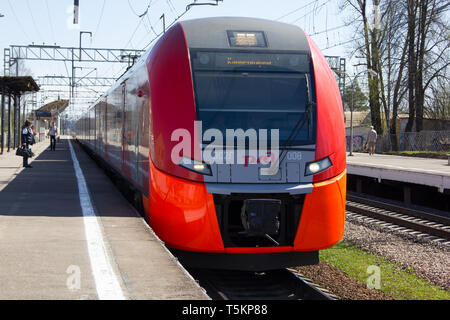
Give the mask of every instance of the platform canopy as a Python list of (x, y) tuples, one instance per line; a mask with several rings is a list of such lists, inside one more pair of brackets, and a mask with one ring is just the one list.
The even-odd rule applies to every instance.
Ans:
[(69, 104), (69, 100), (57, 100), (43, 106), (39, 109), (36, 111), (36, 115), (42, 118), (42, 117), (46, 117), (51, 118), (52, 116), (59, 115), (63, 112), (65, 111)]
[(19, 77), (11, 76), (7, 76), (5, 77), (0, 77), (0, 89), (15, 94), (22, 94), (28, 92), (36, 92), (40, 90), (39, 86), (38, 86), (33, 77), (29, 76), (17, 76)]

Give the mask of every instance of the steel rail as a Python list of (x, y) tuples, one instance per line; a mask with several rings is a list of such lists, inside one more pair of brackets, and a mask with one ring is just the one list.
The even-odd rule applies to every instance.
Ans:
[(450, 219), (446, 217), (437, 215), (433, 213), (428, 213), (424, 211), (407, 208), (386, 203), (376, 200), (365, 198), (352, 194), (347, 196), (347, 201), (346, 210), (350, 212), (373, 218), (426, 233), (446, 240), (450, 240)]
[(219, 270), (190, 269), (189, 272), (200, 284), (207, 292), (210, 297), (214, 300), (335, 300), (332, 297), (290, 270), (284, 269), (262, 272)]

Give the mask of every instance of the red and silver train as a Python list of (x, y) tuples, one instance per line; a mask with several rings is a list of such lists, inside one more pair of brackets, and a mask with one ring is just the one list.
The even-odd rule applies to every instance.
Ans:
[[(324, 57), (310, 38), (299, 27), (267, 20), (250, 18), (224, 17), (191, 20), (177, 23), (131, 68), (117, 82), (76, 124), (76, 139), (93, 154), (130, 184), (141, 200), (147, 221), (156, 233), (183, 263), (197, 267), (263, 270), (318, 263), (318, 250), (329, 248), (342, 239), (344, 232), (346, 188), (346, 145), (342, 102), (335, 78)], [(268, 165), (269, 152), (259, 160), (249, 154), (251, 147), (245, 143), (245, 163), (236, 158), (232, 147), (218, 157), (229, 157), (230, 149), (236, 162), (224, 161), (209, 162), (202, 157), (202, 152), (213, 143), (211, 132), (217, 137), (239, 129), (245, 133), (244, 140), (251, 137), (251, 133), (276, 133), (277, 142), (265, 140), (265, 144), (279, 147), (276, 170), (269, 175), (261, 173)], [(173, 134), (181, 131), (192, 137), (185, 148), (180, 148), (181, 135)], [(173, 159), (174, 149), (177, 160)]]

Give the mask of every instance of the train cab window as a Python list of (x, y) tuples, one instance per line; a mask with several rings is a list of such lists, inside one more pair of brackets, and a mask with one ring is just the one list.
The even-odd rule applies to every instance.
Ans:
[(295, 128), (301, 123), (301, 128), (295, 138), (292, 145), (315, 144), (315, 131), (314, 127), (315, 111), (314, 104), (308, 100), (315, 96), (308, 93), (310, 89), (309, 73), (310, 69), (308, 56), (299, 54), (286, 54), (224, 53), (197, 52), (193, 54), (194, 78), (198, 120), (203, 121), (203, 130), (218, 129), (225, 133), (227, 129), (257, 129), (280, 129), (280, 144), (286, 143)]

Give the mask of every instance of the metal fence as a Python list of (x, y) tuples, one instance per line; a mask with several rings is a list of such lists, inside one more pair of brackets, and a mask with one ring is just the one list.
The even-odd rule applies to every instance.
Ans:
[[(403, 132), (396, 136), (394, 135), (388, 135), (379, 136), (377, 142), (376, 152), (403, 151), (425, 151), (446, 152), (450, 152), (450, 131), (423, 131), (421, 132)], [(364, 151), (367, 137), (365, 136), (357, 135), (353, 137), (353, 150), (356, 152), (360, 152)], [(350, 150), (350, 138), (348, 135), (347, 140), (347, 150)]]

